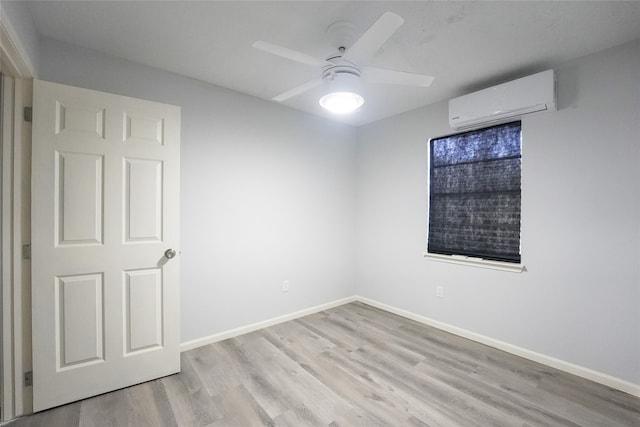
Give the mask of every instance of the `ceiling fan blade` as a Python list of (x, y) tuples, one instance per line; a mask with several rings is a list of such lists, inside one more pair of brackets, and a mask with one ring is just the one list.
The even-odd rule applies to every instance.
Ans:
[(367, 82), (372, 83), (393, 84), (409, 86), (424, 87), (429, 87), (435, 78), (431, 76), (411, 73), (384, 69), (369, 67), (363, 67), (361, 70), (361, 77)]
[(321, 78), (317, 78), (307, 82), (303, 84), (293, 88), (274, 97), (272, 100), (280, 102), (284, 101), (297, 95), (307, 91), (321, 84)]
[(326, 65), (326, 61), (318, 59), (314, 57), (298, 51), (263, 41), (255, 41), (252, 46), (257, 49), (269, 53), (294, 61), (308, 65), (315, 66), (322, 66)]
[(342, 58), (355, 64), (362, 64), (367, 63), (378, 50), (395, 32), (404, 22), (403, 18), (396, 14), (388, 11), (383, 14), (345, 53)]

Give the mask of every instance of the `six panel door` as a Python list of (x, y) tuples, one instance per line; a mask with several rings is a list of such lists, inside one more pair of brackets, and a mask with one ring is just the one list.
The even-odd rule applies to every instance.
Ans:
[(174, 373), (179, 372), (179, 257), (169, 259), (164, 254), (168, 249), (179, 250), (179, 185), (180, 111), (178, 107), (41, 81), (34, 81), (32, 216), (32, 275), (34, 412)]

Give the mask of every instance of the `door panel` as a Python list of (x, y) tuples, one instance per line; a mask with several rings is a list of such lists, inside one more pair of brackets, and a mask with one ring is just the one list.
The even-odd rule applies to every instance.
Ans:
[(131, 354), (139, 351), (160, 348), (162, 344), (162, 277), (161, 270), (156, 268), (126, 272), (125, 287), (125, 302), (127, 318), (125, 324), (125, 335), (127, 339), (126, 354)]
[(55, 152), (55, 205), (54, 210), (56, 217), (55, 228), (57, 246), (72, 245), (89, 245), (102, 244), (103, 214), (103, 168), (104, 156), (95, 154), (73, 153), (67, 153)]
[(56, 337), (56, 345), (58, 360), (57, 369), (61, 370), (80, 367), (86, 364), (104, 360), (103, 345), (104, 336), (103, 317), (103, 274), (90, 274), (56, 278)]
[(164, 119), (158, 117), (146, 116), (134, 113), (125, 113), (124, 117), (125, 125), (125, 135), (124, 139), (126, 143), (139, 142), (153, 143), (163, 145), (163, 141)]
[(168, 259), (163, 254), (170, 248), (179, 252), (179, 157), (180, 111), (178, 107), (40, 81), (35, 81), (34, 88), (32, 227), (32, 253), (34, 412), (174, 373), (179, 371), (179, 257)]
[(156, 160), (124, 159), (126, 173), (123, 192), (125, 211), (125, 226), (126, 234), (125, 243), (157, 241), (162, 241), (162, 198), (163, 194), (162, 187), (162, 162)]

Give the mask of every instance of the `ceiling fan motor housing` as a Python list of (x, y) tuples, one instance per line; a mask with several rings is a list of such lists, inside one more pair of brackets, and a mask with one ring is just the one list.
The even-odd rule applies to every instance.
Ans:
[(355, 65), (343, 59), (339, 56), (337, 56), (326, 59), (330, 63), (322, 68), (322, 78), (323, 84), (333, 92), (353, 92), (359, 86), (360, 78), (360, 69)]

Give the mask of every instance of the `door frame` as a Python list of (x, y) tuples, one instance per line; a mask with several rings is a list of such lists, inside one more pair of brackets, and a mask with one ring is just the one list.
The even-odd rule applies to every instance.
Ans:
[(2, 74), (13, 79), (11, 91), (12, 120), (4, 134), (10, 137), (2, 139), (3, 166), (2, 179), (1, 221), (3, 237), (1, 290), (0, 294), (2, 314), (2, 339), (0, 349), (0, 423), (32, 412), (32, 388), (25, 386), (24, 373), (31, 370), (31, 354), (30, 261), (23, 260), (22, 245), (30, 242), (30, 230), (31, 125), (23, 121), (24, 106), (32, 106), (32, 80), (36, 75), (35, 69), (5, 11), (0, 10), (0, 53), (2, 60)]

